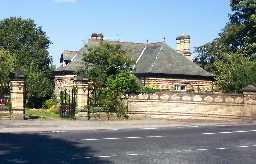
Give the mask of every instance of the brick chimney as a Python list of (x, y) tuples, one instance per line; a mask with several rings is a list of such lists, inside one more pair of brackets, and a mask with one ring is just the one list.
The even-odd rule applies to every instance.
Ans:
[(86, 44), (90, 47), (93, 47), (98, 45), (103, 41), (104, 37), (102, 33), (92, 33), (91, 36), (92, 37), (88, 39), (88, 43)]
[(104, 37), (102, 33), (92, 33), (91, 36), (91, 40), (96, 41), (102, 41)]
[(187, 58), (192, 61), (192, 56), (190, 55), (192, 55), (190, 51), (190, 36), (185, 34), (183, 34), (179, 36), (176, 39), (176, 51), (181, 54)]

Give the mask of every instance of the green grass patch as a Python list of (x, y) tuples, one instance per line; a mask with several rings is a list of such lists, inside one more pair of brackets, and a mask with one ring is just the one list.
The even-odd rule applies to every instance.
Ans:
[(60, 119), (60, 117), (59, 113), (58, 113), (55, 111), (53, 111), (45, 109), (26, 109), (25, 111), (25, 115), (27, 119), (41, 119), (45, 120)]

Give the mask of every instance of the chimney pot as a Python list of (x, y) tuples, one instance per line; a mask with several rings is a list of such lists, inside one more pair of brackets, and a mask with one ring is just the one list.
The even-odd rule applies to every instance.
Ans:
[(102, 33), (92, 33), (91, 36), (91, 40), (103, 40), (104, 37)]

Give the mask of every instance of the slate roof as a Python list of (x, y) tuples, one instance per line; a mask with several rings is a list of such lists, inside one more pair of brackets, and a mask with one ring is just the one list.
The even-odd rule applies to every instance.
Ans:
[(84, 62), (82, 61), (76, 61), (72, 62), (65, 66), (62, 65), (58, 67), (55, 71), (58, 72), (76, 72), (80, 70), (84, 65)]
[(135, 73), (158, 73), (174, 75), (186, 75), (203, 76), (208, 77), (206, 76), (211, 76), (213, 75), (209, 73), (182, 55), (178, 53), (173, 49), (171, 48), (166, 44), (162, 42), (158, 43), (154, 43), (148, 44), (146, 49), (140, 59), (136, 65), (135, 69)]
[(61, 65), (54, 71), (58, 72), (76, 72), (82, 68), (84, 64), (83, 59), (82, 61), (82, 56), (80, 51), (66, 51), (66, 50), (62, 53), (61, 58), (61, 62), (62, 64), (63, 60), (65, 60), (72, 61), (68, 64), (64, 66), (62, 65)]
[(72, 51), (64, 50), (64, 53), (63, 51), (61, 58), (62, 56), (63, 60), (72, 61), (75, 56), (78, 55), (79, 51)]
[[(182, 55), (178, 53), (164, 42), (150, 43), (147, 44), (143, 43), (123, 42), (115, 41), (103, 41), (112, 44), (119, 44), (127, 53), (133, 61), (137, 61), (134, 67), (134, 74), (154, 74), (177, 75), (194, 76), (207, 77), (212, 77), (213, 75), (209, 73)], [(81, 51), (86, 51), (86, 48), (82, 48), (79, 53), (74, 51), (71, 56), (77, 55), (73, 59), (71, 63), (69, 63), (66, 67), (61, 66), (56, 69), (57, 72), (62, 71), (72, 71), (76, 72), (83, 67), (84, 63), (82, 59)]]
[(243, 88), (242, 91), (247, 92), (256, 92), (256, 86), (251, 84), (252, 85), (249, 85)]

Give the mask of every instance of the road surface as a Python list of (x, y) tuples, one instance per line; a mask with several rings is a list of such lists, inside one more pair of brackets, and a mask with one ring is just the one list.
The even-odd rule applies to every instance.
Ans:
[(56, 131), (29, 133), (4, 133), (0, 134), (0, 164), (16, 164), (20, 163), (33, 164), (81, 164), (91, 163), (100, 164), (178, 164), (256, 164), (256, 125), (222, 126), (215, 126), (183, 126), (159, 128), (150, 127), (148, 128), (128, 129), (120, 130), (119, 129), (87, 131)]

